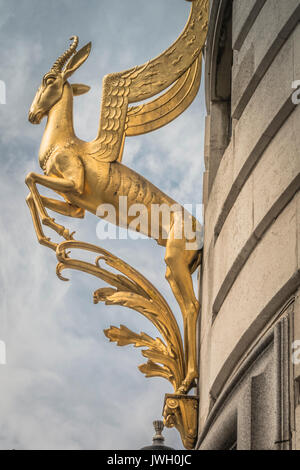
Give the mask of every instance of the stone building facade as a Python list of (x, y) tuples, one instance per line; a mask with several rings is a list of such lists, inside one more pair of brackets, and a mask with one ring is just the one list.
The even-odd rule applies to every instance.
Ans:
[(300, 92), (295, 89), (295, 81), (300, 80), (300, 0), (212, 0), (206, 52), (206, 98), (207, 108), (205, 149), (204, 202), (205, 224), (204, 255), (200, 286), (202, 310), (199, 326), (199, 434), (196, 449), (236, 449), (240, 450), (273, 449), (300, 449), (300, 177)]

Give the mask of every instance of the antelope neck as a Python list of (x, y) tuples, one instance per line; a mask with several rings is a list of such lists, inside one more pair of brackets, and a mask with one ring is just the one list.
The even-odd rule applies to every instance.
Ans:
[(64, 147), (69, 142), (76, 139), (73, 124), (73, 93), (70, 85), (67, 81), (64, 86), (63, 93), (61, 99), (50, 109), (45, 130), (43, 136), (40, 148), (39, 156), (41, 161), (45, 159), (44, 158), (54, 147), (56, 148), (61, 146)]

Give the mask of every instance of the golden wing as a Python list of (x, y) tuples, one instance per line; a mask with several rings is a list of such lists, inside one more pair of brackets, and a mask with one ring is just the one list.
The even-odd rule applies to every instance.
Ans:
[(155, 100), (147, 104), (129, 108), (127, 112), (125, 127), (125, 136), (135, 136), (153, 131), (167, 124), (179, 116), (192, 102), (196, 96), (201, 82), (202, 58), (202, 52), (199, 57), (178, 81), (165, 93)]
[[(175, 43), (159, 56), (145, 64), (126, 71), (104, 76), (100, 118), (100, 125), (97, 137), (91, 144), (91, 156), (101, 162), (109, 162), (121, 160), (125, 136), (137, 135), (157, 129), (173, 120), (187, 108), (197, 94), (201, 78), (201, 52), (205, 42), (208, 24), (209, 4), (208, 0), (193, 0), (190, 16), (185, 28)], [(167, 91), (157, 99), (142, 106), (129, 109), (128, 104), (146, 100), (162, 92), (167, 89)]]

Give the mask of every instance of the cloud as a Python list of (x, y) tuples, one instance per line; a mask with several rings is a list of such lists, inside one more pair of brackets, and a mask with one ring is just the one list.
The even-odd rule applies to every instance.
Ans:
[[(190, 7), (181, 0), (155, 0), (151, 2), (136, 0), (89, 1), (89, 9), (84, 0), (27, 0), (23, 2), (12, 0), (8, 2), (0, 1), (1, 18), (0, 23), (0, 78), (7, 83), (7, 105), (0, 107), (0, 189), (1, 201), (0, 224), (0, 339), (6, 341), (8, 365), (0, 367), (1, 396), (0, 401), (0, 449), (123, 449), (138, 448), (152, 443), (152, 420), (160, 418), (164, 394), (172, 391), (170, 385), (161, 379), (146, 380), (136, 368), (143, 360), (138, 350), (131, 348), (118, 348), (103, 336), (102, 330), (110, 326), (124, 324), (136, 332), (143, 331), (155, 336), (157, 332), (144, 318), (131, 310), (92, 304), (92, 292), (100, 286), (99, 281), (80, 273), (71, 273), (71, 283), (63, 283), (55, 277), (55, 254), (37, 244), (29, 212), (25, 202), (27, 190), (24, 184), (25, 175), (30, 171), (39, 171), (37, 153), (44, 126), (32, 126), (27, 121), (27, 111), (41, 78), (65, 47), (71, 34), (80, 34), (81, 44), (93, 40), (93, 50), (90, 58), (73, 80), (93, 86), (90, 93), (75, 100), (75, 127), (80, 138), (94, 139), (99, 121), (101, 78), (105, 73), (120, 70), (145, 61), (161, 52), (179, 35)], [(183, 116), (165, 128), (150, 135), (127, 140), (124, 155), (124, 163), (142, 174), (181, 203), (200, 202), (201, 196), (204, 103), (201, 95)], [(58, 221), (77, 231), (76, 238), (100, 245), (132, 264), (160, 289), (180, 319), (178, 307), (164, 278), (163, 249), (152, 240), (126, 241), (98, 240), (96, 234), (97, 219), (88, 214), (84, 221), (67, 220), (57, 215)], [(167, 444), (179, 448), (181, 444), (177, 431), (166, 429)]]

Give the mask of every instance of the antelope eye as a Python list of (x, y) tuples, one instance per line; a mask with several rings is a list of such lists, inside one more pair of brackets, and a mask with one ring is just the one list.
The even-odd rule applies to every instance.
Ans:
[(45, 84), (47, 85), (51, 85), (53, 82), (54, 84), (55, 78), (56, 77), (49, 77), (45, 79)]

